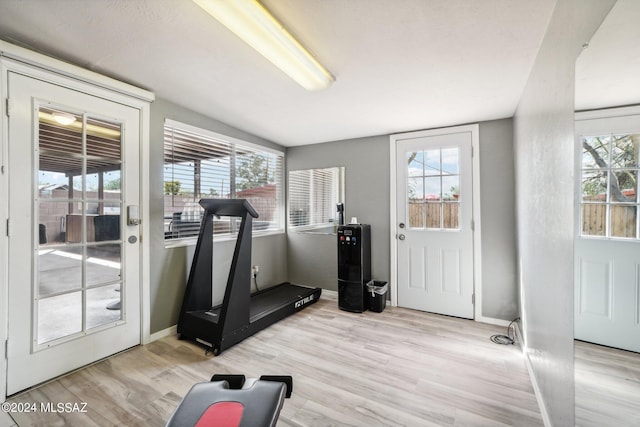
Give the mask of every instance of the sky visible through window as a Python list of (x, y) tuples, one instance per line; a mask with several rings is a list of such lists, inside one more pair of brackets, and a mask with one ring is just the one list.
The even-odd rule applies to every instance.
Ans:
[(459, 187), (458, 176), (459, 170), (458, 148), (451, 149), (436, 149), (416, 152), (410, 155), (411, 160), (408, 166), (408, 175), (410, 178), (412, 197), (423, 198), (429, 200), (440, 200), (442, 190), (445, 198)]

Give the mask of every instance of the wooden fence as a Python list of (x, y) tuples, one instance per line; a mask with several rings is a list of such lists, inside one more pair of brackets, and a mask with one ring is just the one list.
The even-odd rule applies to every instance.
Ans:
[[(459, 229), (459, 203), (453, 202), (409, 202), (409, 228)], [(611, 237), (620, 237), (633, 238), (637, 237), (636, 224), (637, 213), (636, 206), (615, 205), (611, 204), (610, 209)], [(597, 204), (582, 204), (582, 235), (605, 236), (607, 223), (606, 214), (607, 206), (603, 203)]]
[[(610, 205), (610, 211), (611, 237), (627, 237), (632, 238), (636, 237), (636, 206)], [(603, 203), (601, 204), (582, 204), (582, 235), (605, 236), (607, 223), (606, 215), (607, 205)]]
[(459, 229), (459, 203), (454, 202), (409, 202), (409, 227), (414, 228)]

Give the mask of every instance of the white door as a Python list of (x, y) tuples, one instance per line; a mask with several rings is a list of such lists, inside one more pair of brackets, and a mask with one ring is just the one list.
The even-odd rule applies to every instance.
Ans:
[(9, 132), (9, 314), (7, 371), (7, 394), (12, 394), (140, 343), (139, 231), (137, 225), (128, 225), (125, 215), (128, 205), (139, 205), (139, 149), (140, 127), (139, 111), (134, 108), (11, 72), (8, 76), (8, 91), (10, 107)]
[(399, 306), (437, 313), (473, 319), (474, 311), (473, 301), (474, 281), (472, 213), (472, 132), (460, 132), (396, 140), (397, 178), (396, 201), (397, 211), (397, 290)]
[(575, 338), (603, 345), (640, 352), (640, 226), (638, 190), (638, 177), (640, 173), (640, 108), (634, 111), (618, 110), (619, 117), (594, 118), (594, 114), (611, 115), (612, 111), (579, 115), (576, 124), (578, 185), (576, 209), (577, 226), (575, 244)]

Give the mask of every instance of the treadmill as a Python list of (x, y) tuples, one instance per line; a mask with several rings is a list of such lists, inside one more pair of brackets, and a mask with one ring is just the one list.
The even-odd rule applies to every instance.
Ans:
[[(246, 199), (200, 199), (200, 205), (205, 209), (199, 232), (197, 243), (180, 313), (177, 328), (180, 339), (191, 339), (209, 347), (217, 355), (246, 338), (282, 319), (316, 302), (321, 294), (321, 288), (313, 288), (287, 283), (283, 283), (251, 294), (251, 266), (252, 220), (259, 215)], [(222, 304), (212, 307), (213, 222), (214, 217), (226, 216), (241, 217), (241, 222), (224, 296)]]

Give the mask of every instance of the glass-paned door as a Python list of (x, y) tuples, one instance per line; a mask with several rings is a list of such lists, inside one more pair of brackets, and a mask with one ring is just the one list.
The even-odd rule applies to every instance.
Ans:
[(126, 206), (139, 204), (139, 111), (131, 107), (10, 72), (8, 82), (12, 110), (9, 119), (10, 196), (9, 201), (10, 226), (9, 247), (9, 332), (7, 389), (10, 394), (140, 343), (139, 232), (137, 224), (129, 225), (125, 218)]
[(638, 176), (640, 172), (640, 110), (637, 106), (576, 114), (576, 174), (574, 272), (575, 301), (574, 334), (576, 339), (640, 353), (640, 295), (640, 202)]
[(396, 140), (396, 162), (397, 179), (396, 183), (397, 280), (398, 306), (472, 319), (474, 315), (473, 297), (474, 285), (472, 210), (473, 189), (471, 148), (473, 136), (471, 132), (457, 132), (447, 133), (443, 130), (407, 134)]

